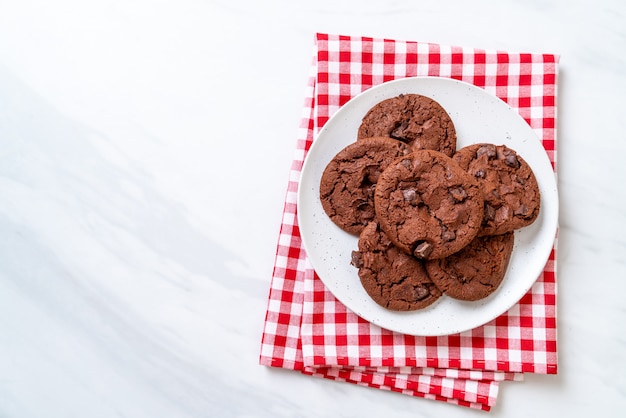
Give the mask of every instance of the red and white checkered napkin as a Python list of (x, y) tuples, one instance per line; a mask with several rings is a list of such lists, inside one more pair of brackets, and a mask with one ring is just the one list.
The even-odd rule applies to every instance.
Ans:
[(291, 169), (262, 339), (260, 364), (296, 370), (303, 373), (433, 399), (488, 411), (495, 404), (499, 381), (523, 379), (523, 373), (555, 374), (557, 370), (556, 327), (556, 242), (543, 272), (528, 293), (508, 311), (485, 325), (459, 334), (437, 337), (418, 337), (390, 331), (369, 323), (350, 311), (327, 290), (309, 264), (301, 242), (296, 215), (298, 181), (305, 156), (316, 134), (334, 112), (351, 98), (374, 85), (398, 78), (424, 75), (453, 78), (471, 83), (501, 98), (518, 111), (539, 136), (554, 168), (556, 160), (556, 86), (558, 56), (546, 54), (527, 54), (490, 51), (425, 43), (318, 34), (312, 71), (308, 85), (294, 161)]

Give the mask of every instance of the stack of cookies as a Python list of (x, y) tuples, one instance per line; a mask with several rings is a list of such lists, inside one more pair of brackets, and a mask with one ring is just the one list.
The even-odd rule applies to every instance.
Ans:
[(416, 94), (404, 94), (383, 101), (372, 107), (364, 117), (356, 135), (357, 139), (335, 155), (323, 172), (320, 184), (320, 199), (325, 212), (338, 227), (358, 237), (358, 250), (353, 251), (352, 260), (365, 290), (376, 303), (390, 310), (403, 311), (422, 309), (433, 304), (444, 294), (456, 299), (471, 301), (482, 299), (493, 293), (503, 281), (514, 244), (514, 231), (534, 222), (539, 213), (540, 203), (539, 187), (530, 166), (513, 150), (504, 145), (478, 143), (456, 150), (457, 136), (452, 119), (442, 106), (431, 98)]

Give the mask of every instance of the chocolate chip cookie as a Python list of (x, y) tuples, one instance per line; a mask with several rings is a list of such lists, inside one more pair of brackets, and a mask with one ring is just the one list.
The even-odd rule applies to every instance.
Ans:
[(413, 151), (413, 152), (396, 160), (383, 171), (378, 180), (375, 192), (375, 211), (379, 223), (392, 242), (405, 252), (421, 259), (433, 259), (442, 258), (457, 252), (471, 242), (479, 230), (483, 216), (483, 199), (477, 180), (449, 157), (439, 152), (430, 150)]
[(423, 262), (399, 250), (381, 230), (376, 222), (371, 222), (361, 232), (358, 243), (358, 251), (352, 251), (352, 263), (358, 270), (359, 277), (364, 288), (370, 297), (378, 304), (390, 310), (399, 311), (409, 311), (426, 308), (438, 300), (442, 293), (440, 289), (436, 287), (426, 272)]
[(424, 149), (430, 149), (439, 151), (449, 156), (453, 155), (456, 150), (456, 133), (453, 122), (449, 115), (439, 103), (428, 97), (417, 94), (402, 94), (402, 95), (381, 101), (371, 108), (364, 117), (358, 131), (358, 139), (376, 136), (384, 136), (394, 138), (408, 144), (415, 150)]
[(484, 202), (484, 215), (480, 235), (493, 235), (505, 233), (532, 224), (538, 216), (540, 208), (540, 193), (537, 181), (532, 170), (525, 160), (513, 150), (505, 146), (485, 143), (480, 143), (465, 147), (457, 151), (453, 157), (456, 162), (479, 182), (482, 191)]
[(485, 298), (494, 292), (500, 285), (505, 275), (513, 248), (514, 242), (514, 231), (498, 235), (476, 237), (471, 243), (460, 251), (445, 258), (426, 262), (426, 268), (431, 280), (447, 295), (458, 300), (473, 301)]
[(332, 221), (343, 230), (354, 235), (358, 235), (368, 222), (372, 221), (375, 217), (374, 202), (374, 189), (379, 176), (388, 165), (397, 158), (409, 152), (409, 147), (405, 144), (390, 138), (376, 137), (362, 140), (350, 144), (337, 153), (326, 167), (322, 175), (320, 183), (320, 197), (323, 208)]

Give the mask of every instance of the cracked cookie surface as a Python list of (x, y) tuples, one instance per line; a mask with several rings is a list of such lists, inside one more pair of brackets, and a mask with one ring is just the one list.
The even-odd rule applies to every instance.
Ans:
[(352, 265), (358, 268), (358, 274), (364, 288), (370, 297), (378, 304), (390, 310), (401, 311), (411, 311), (425, 308), (438, 300), (442, 294), (440, 289), (436, 287), (426, 272), (423, 262), (399, 250), (380, 229), (376, 222), (371, 222), (361, 232), (358, 243), (358, 251), (352, 251)]
[(483, 216), (483, 198), (476, 180), (449, 157), (439, 152), (430, 150), (414, 151), (396, 160), (385, 169), (378, 179), (374, 197), (376, 215), (382, 229), (394, 244), (407, 253), (426, 260), (442, 258), (457, 252), (471, 242), (479, 230)]
[(537, 181), (532, 170), (525, 160), (513, 150), (505, 146), (486, 143), (480, 143), (461, 148), (452, 158), (466, 171), (476, 178), (481, 188), (484, 200), (484, 217), (479, 235), (496, 235), (511, 231), (532, 224), (538, 216), (540, 208), (540, 193)]
[(368, 223), (375, 218), (374, 203), (374, 189), (380, 175), (385, 168), (397, 158), (409, 153), (409, 147), (401, 142), (385, 137), (376, 137), (362, 140), (350, 144), (337, 153), (325, 168), (320, 181), (320, 197), (323, 208), (326, 213), (335, 224), (345, 231), (357, 236)]
[(504, 234), (489, 236), (476, 237), (470, 244), (457, 253), (442, 259), (427, 261), (425, 265), (428, 273), (433, 282), (447, 295), (456, 299), (468, 301), (474, 301), (482, 299), (492, 294), (501, 284), (505, 275), (513, 248), (514, 242), (514, 232), (509, 232)]
[(358, 140), (375, 136), (383, 136), (390, 137), (408, 144), (415, 150), (424, 149), (430, 149), (439, 151), (449, 156), (453, 155), (456, 150), (456, 132), (453, 122), (449, 115), (439, 103), (428, 97), (416, 94), (404, 94), (381, 101), (373, 106), (364, 117), (358, 131)]

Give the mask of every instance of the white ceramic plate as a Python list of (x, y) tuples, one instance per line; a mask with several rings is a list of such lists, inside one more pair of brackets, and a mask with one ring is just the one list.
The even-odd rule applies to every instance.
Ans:
[[(304, 246), (314, 268), (328, 289), (353, 312), (367, 320), (384, 328), (412, 335), (432, 336), (453, 334), (483, 325), (508, 310), (528, 291), (543, 270), (554, 242), (558, 221), (558, 196), (555, 176), (546, 153), (538, 137), (517, 112), (500, 99), (470, 84), (446, 78), (416, 77), (391, 81), (369, 89), (346, 103), (330, 118), (315, 140), (307, 156), (302, 170), (298, 196), (298, 221)], [(439, 102), (451, 116), (457, 132), (457, 149), (470, 144), (480, 142), (504, 144), (518, 152), (532, 168), (538, 181), (541, 194), (541, 209), (538, 219), (531, 225), (516, 231), (514, 248), (506, 276), (498, 290), (487, 298), (474, 302), (458, 301), (444, 295), (440, 300), (426, 309), (409, 312), (390, 311), (376, 304), (367, 294), (360, 283), (356, 268), (350, 265), (352, 251), (357, 249), (358, 238), (343, 231), (332, 222), (323, 210), (319, 196), (319, 184), (323, 170), (336, 153), (355, 140), (358, 128), (365, 113), (376, 103), (403, 93), (416, 93), (430, 97)]]

